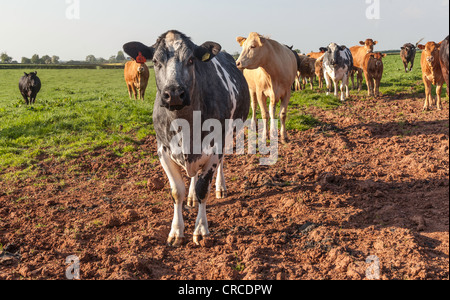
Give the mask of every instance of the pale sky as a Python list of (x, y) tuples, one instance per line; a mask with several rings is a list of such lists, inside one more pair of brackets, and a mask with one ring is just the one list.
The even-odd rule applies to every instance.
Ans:
[[(0, 0), (0, 52), (6, 52), (16, 60), (20, 61), (23, 56), (30, 58), (33, 54), (46, 55), (58, 55), (63, 60), (83, 60), (90, 54), (107, 59), (121, 50), (124, 43), (137, 40), (149, 45), (154, 44), (158, 36), (171, 29), (176, 29), (191, 37), (194, 43), (201, 44), (206, 41), (216, 41), (229, 53), (240, 52), (240, 47), (236, 40), (236, 36), (245, 36), (254, 31), (306, 52), (326, 46), (331, 42), (352, 46), (369, 37), (379, 41), (376, 50), (398, 49), (405, 43), (410, 42), (415, 43), (423, 37), (427, 41), (441, 41), (449, 34), (449, 0), (321, 0), (317, 1), (279, 0), (228, 0), (224, 1), (200, 0), (53, 0)], [(367, 10), (371, 14), (377, 14), (376, 2), (379, 2), (379, 16), (374, 20), (367, 18)], [(76, 2), (79, 2), (79, 15), (77, 10)]]

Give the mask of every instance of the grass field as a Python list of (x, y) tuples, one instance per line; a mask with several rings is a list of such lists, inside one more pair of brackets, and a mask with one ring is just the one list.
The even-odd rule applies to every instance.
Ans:
[[(0, 70), (0, 172), (10, 167), (17, 167), (27, 173), (35, 162), (46, 158), (50, 159), (65, 160), (93, 150), (99, 147), (109, 147), (118, 155), (135, 150), (140, 140), (150, 134), (154, 134), (152, 123), (152, 111), (156, 90), (153, 69), (145, 102), (129, 100), (122, 70), (86, 70), (74, 69), (72, 70), (39, 70), (38, 75), (42, 82), (42, 89), (38, 96), (36, 104), (29, 107), (25, 105), (18, 89), (18, 82), (24, 70)], [(293, 94), (289, 110), (287, 126), (289, 130), (307, 130), (321, 123), (318, 120), (304, 112), (305, 108), (312, 105), (325, 109), (332, 109), (342, 105), (334, 96), (325, 96), (324, 92), (306, 90)], [(396, 95), (400, 93), (420, 94), (424, 92), (421, 76), (419, 55), (413, 72), (405, 75), (399, 55), (390, 55), (384, 59), (385, 72), (380, 91), (386, 95)], [(363, 101), (367, 90), (361, 92), (351, 91), (351, 95), (359, 95)]]

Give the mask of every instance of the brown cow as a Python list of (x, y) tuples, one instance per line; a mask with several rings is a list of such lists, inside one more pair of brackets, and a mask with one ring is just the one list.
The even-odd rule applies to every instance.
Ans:
[(363, 70), (365, 75), (366, 81), (368, 88), (368, 96), (373, 96), (377, 97), (380, 96), (379, 88), (383, 73), (384, 69), (384, 65), (382, 60), (387, 54), (375, 53), (366, 54), (363, 66)]
[(326, 47), (322, 47), (318, 50), (320, 50), (320, 52), (312, 52), (306, 55), (309, 57), (317, 59), (321, 57), (327, 50), (327, 48)]
[(425, 45), (418, 45), (419, 49), (423, 50), (421, 58), (422, 75), (425, 88), (426, 100), (425, 98), (424, 110), (428, 110), (431, 108), (432, 100), (433, 100), (431, 92), (432, 85), (436, 85), (437, 103), (437, 109), (442, 111), (441, 93), (444, 82), (444, 78), (442, 72), (439, 55), (440, 51), (440, 47), (441, 43), (438, 44), (434, 42), (429, 42)]
[(440, 60), (443, 76), (447, 86), (447, 96), (450, 96), (449, 91), (449, 45), (450, 39), (448, 35), (441, 43), (440, 52)]
[(315, 67), (315, 72), (319, 82), (319, 89), (322, 89), (323, 87), (324, 77), (323, 64), (323, 60), (316, 60)]
[(362, 74), (364, 61), (366, 54), (373, 52), (375, 46), (379, 42), (367, 38), (365, 42), (361, 41), (359, 42), (361, 46), (355, 46), (350, 48), (353, 57), (354, 65), (354, 70), (351, 75), (352, 83), (352, 88), (355, 89), (354, 78), (354, 73), (358, 72), (357, 77), (358, 91), (360, 91), (362, 86), (363, 78)]
[(144, 101), (145, 93), (147, 87), (150, 74), (147, 65), (145, 64), (145, 60), (142, 56), (138, 56), (136, 61), (134, 60), (127, 62), (125, 66), (124, 75), (125, 79), (128, 89), (130, 99), (132, 99), (132, 94), (134, 94), (134, 99), (138, 100), (137, 99), (139, 91), (139, 99)]
[(262, 117), (264, 120), (264, 129), (263, 134), (267, 137), (268, 118), (267, 109), (267, 98), (270, 98), (271, 136), (275, 134), (274, 129), (276, 117), (276, 104), (281, 100), (280, 116), (281, 122), (281, 140), (284, 144), (288, 141), (286, 127), (287, 110), (291, 95), (291, 87), (295, 79), (298, 69), (296, 56), (288, 47), (270, 39), (253, 32), (249, 34), (249, 38), (238, 37), (237, 41), (243, 48), (242, 52), (236, 63), (237, 67), (242, 70), (248, 83), (252, 100), (252, 108), (253, 112), (252, 121), (256, 125), (256, 104), (258, 101), (261, 111)]
[(295, 81), (295, 85), (297, 91), (305, 89), (305, 86), (308, 79), (310, 83), (311, 91), (313, 88), (313, 82), (315, 78), (316, 74), (315, 71), (315, 67), (316, 59), (302, 55), (298, 55), (300, 59), (300, 67), (297, 74)]

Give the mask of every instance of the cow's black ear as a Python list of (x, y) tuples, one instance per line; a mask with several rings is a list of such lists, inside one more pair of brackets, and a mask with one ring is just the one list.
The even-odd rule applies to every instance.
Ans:
[(222, 48), (218, 43), (212, 42), (207, 42), (197, 47), (194, 51), (194, 56), (198, 59), (204, 62), (208, 62), (213, 59), (213, 58), (219, 54)]
[(139, 55), (140, 52), (146, 59), (151, 60), (153, 59), (154, 53), (155, 52), (154, 48), (150, 47), (147, 46), (139, 42), (131, 42), (124, 45), (123, 48), (125, 52), (126, 53), (132, 58), (135, 60)]
[(25, 71), (24, 74), (25, 76), (29, 76), (28, 75)]

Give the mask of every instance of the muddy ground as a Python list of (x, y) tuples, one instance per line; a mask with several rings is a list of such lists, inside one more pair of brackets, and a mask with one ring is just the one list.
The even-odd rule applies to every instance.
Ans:
[(280, 147), (280, 160), (272, 167), (260, 166), (258, 156), (227, 156), (225, 165), (229, 194), (226, 199), (216, 200), (211, 192), (208, 213), (211, 237), (199, 247), (191, 241), (197, 211), (185, 210), (187, 243), (179, 249), (165, 246), (173, 215), (172, 202), (167, 181), (156, 155), (155, 138), (150, 137), (132, 153), (119, 157), (102, 149), (66, 163), (60, 163), (45, 156), (35, 167), (35, 176), (14, 182), (0, 181), (0, 279), (66, 279), (66, 257), (76, 255), (80, 260), (81, 279), (288, 279), (366, 279), (366, 270), (375, 265), (366, 262), (368, 257), (375, 256), (379, 261), (381, 279), (449, 279), (449, 121), (448, 100), (444, 111), (422, 112), (423, 99), (385, 97), (377, 100), (354, 100), (333, 111), (325, 111), (312, 107), (306, 110), (322, 122), (321, 126), (305, 132), (290, 132), (291, 143)]

